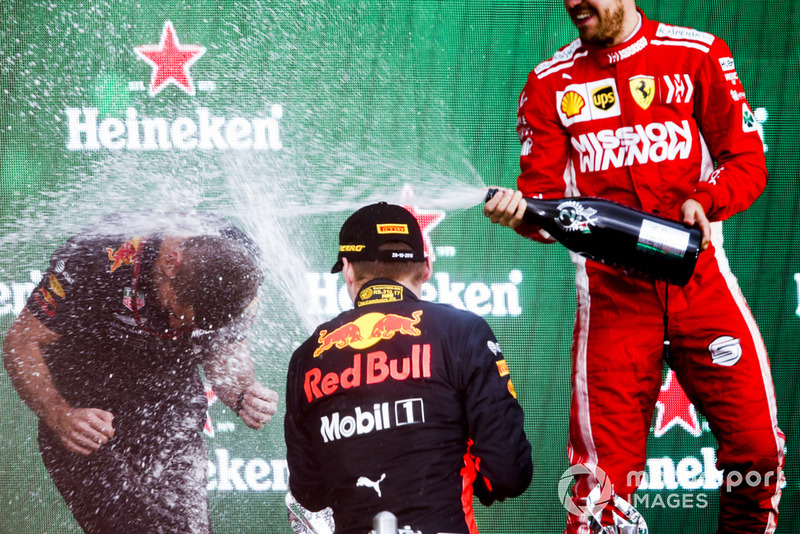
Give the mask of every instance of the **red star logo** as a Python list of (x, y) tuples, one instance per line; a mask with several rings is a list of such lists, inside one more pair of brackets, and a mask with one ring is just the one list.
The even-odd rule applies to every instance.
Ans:
[(424, 253), (434, 261), (436, 259), (433, 246), (429, 234), (429, 232), (445, 218), (445, 211), (421, 210), (409, 205), (414, 194), (413, 189), (410, 185), (406, 184), (401, 191), (401, 199), (404, 208), (408, 210), (418, 221), (422, 233), (424, 242)]
[(181, 45), (171, 21), (166, 20), (162, 31), (159, 45), (143, 45), (134, 47), (136, 54), (153, 67), (149, 88), (149, 96), (155, 96), (167, 85), (171, 83), (177, 86), (191, 96), (195, 96), (195, 87), (188, 68), (206, 52), (206, 47), (199, 45)]
[(660, 437), (677, 424), (694, 436), (701, 436), (702, 430), (694, 405), (690, 401), (675, 377), (674, 371), (670, 370), (661, 388), (656, 404), (657, 414), (654, 432), (655, 437)]
[[(218, 397), (209, 384), (205, 384), (205, 392), (209, 409), (214, 403)], [(210, 437), (214, 437), (215, 433), (213, 428), (212, 421), (210, 415), (207, 410), (207, 418), (204, 427), (203, 432)]]
[(407, 209), (417, 220), (423, 235), (425, 253), (433, 262), (436, 259), (429, 233), (437, 225), (445, 218), (445, 212), (441, 211), (430, 211), (417, 209), (412, 206), (404, 205), (403, 207)]

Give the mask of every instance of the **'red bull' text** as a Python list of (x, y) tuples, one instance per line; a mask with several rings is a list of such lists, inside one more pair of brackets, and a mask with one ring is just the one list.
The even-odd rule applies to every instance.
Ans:
[(431, 376), (431, 349), (430, 344), (413, 344), (411, 356), (390, 359), (384, 351), (376, 351), (368, 353), (364, 356), (360, 353), (353, 355), (353, 366), (345, 369), (340, 373), (330, 372), (323, 375), (321, 370), (317, 367), (310, 369), (305, 373), (304, 389), (308, 403), (332, 394), (341, 387), (346, 389), (359, 387), (363, 384), (378, 384), (388, 379), (403, 381), (409, 378), (427, 378)]

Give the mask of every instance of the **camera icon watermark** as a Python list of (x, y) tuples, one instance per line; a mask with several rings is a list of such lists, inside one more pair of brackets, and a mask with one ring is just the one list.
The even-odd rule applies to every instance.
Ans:
[[(604, 534), (626, 533), (635, 534), (648, 534), (648, 528), (644, 519), (634, 506), (614, 493), (610, 477), (598, 466), (591, 466), (584, 464), (570, 466), (562, 475), (558, 485), (558, 493), (561, 503), (568, 512), (585, 520), (593, 533)], [(586, 497), (576, 498), (572, 496), (571, 487), (577, 476), (583, 478), (581, 484), (587, 483), (591, 485), (592, 479), (596, 480), (596, 485), (591, 489)], [(603, 524), (603, 511), (608, 509), (611, 524)]]
[[(579, 464), (570, 467), (561, 476), (557, 489), (560, 501), (569, 513), (580, 516), (585, 515), (594, 516), (598, 514), (608, 505), (612, 498), (612, 486), (609, 478), (605, 472), (598, 466), (591, 467), (584, 464)], [(599, 488), (596, 496), (576, 501), (572, 498), (571, 487), (576, 476), (582, 476), (589, 475), (595, 478), (598, 484), (592, 492), (593, 494)]]

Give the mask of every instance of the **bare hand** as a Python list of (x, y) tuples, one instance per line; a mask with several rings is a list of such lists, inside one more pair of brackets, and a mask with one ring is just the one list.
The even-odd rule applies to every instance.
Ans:
[(113, 413), (104, 410), (93, 408), (69, 408), (58, 410), (46, 419), (46, 423), (58, 436), (66, 449), (72, 452), (83, 455), (89, 455), (97, 450), (114, 436), (113, 419)]
[(267, 388), (256, 382), (245, 388), (241, 409), (239, 415), (248, 427), (258, 430), (271, 420), (272, 416), (277, 413), (278, 394), (274, 391)]
[(698, 226), (702, 233), (701, 244), (701, 250), (706, 250), (710, 242), (710, 225), (703, 208), (699, 202), (693, 199), (687, 199), (681, 207), (681, 222), (689, 226)]
[(493, 197), (485, 203), (483, 212), (485, 216), (491, 219), (493, 223), (499, 224), (503, 226), (507, 226), (513, 229), (520, 225), (527, 205), (520, 191), (516, 191), (504, 188), (495, 188), (498, 190)]

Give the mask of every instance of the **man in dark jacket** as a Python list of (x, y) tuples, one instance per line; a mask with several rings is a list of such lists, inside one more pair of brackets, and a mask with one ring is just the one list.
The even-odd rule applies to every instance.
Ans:
[(431, 261), (425, 257), (422, 233), (415, 218), (402, 207), (379, 202), (356, 211), (341, 228), (338, 261), (331, 272), (342, 271), (355, 308), (322, 325), (295, 351), (289, 366), (285, 427), (291, 492), (300, 504), (314, 512), (330, 506), (334, 513), (337, 534), (369, 532), (374, 515), (385, 510), (397, 516), (398, 524), (424, 534), (477, 532), (472, 507), (473, 492), (485, 504), (522, 494), (532, 477), (531, 450), (523, 429), (523, 413), (509, 376), (509, 369), (492, 330), (482, 318), (466, 311), (418, 299), (422, 285), (431, 275)]
[(257, 382), (247, 346), (247, 334), (262, 276), (254, 243), (228, 222), (208, 215), (158, 214), (116, 214), (71, 238), (52, 255), (49, 268), (5, 338), (2, 357), (17, 393), (39, 418), (39, 443), (44, 465), (84, 532), (96, 534), (141, 533), (207, 534), (211, 532), (206, 489), (207, 452), (200, 431), (205, 421), (207, 402), (197, 365), (201, 364), (218, 397), (236, 412), (249, 427), (259, 429), (276, 413), (277, 394)]

